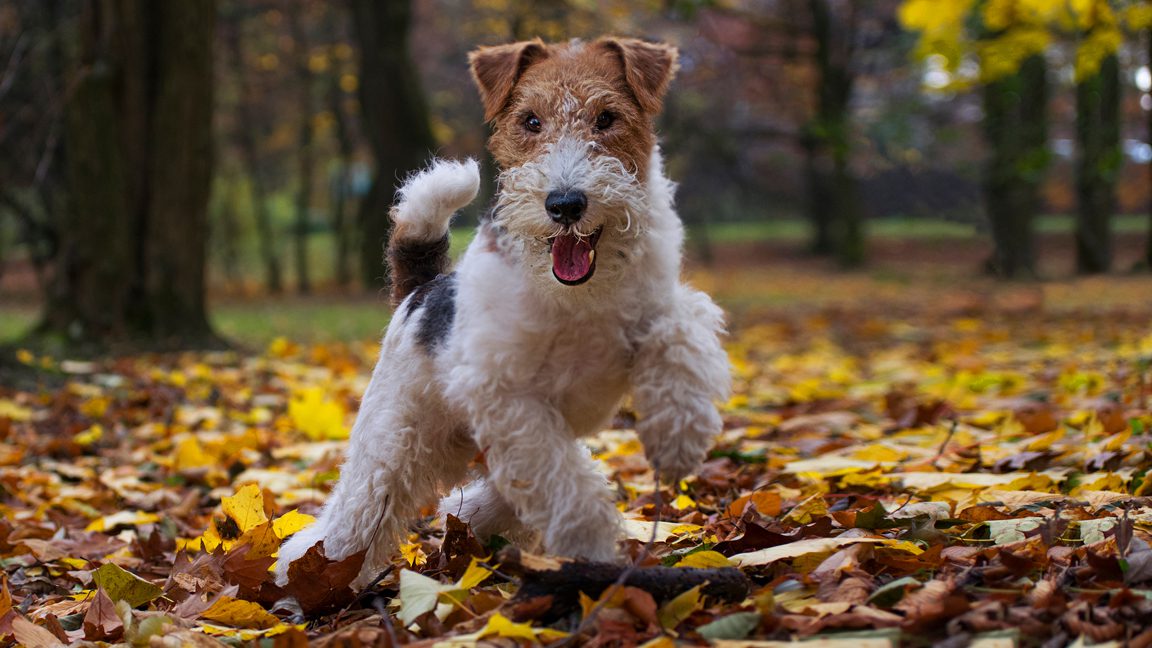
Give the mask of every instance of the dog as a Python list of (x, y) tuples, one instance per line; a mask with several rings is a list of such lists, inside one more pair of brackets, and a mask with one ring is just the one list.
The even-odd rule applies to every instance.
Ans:
[[(680, 282), (683, 227), (673, 207), (674, 184), (666, 178), (653, 126), (678, 65), (676, 48), (624, 37), (553, 44), (536, 40), (477, 49), (468, 58), (492, 132), (488, 146), (499, 169), (496, 198), (454, 271), (449, 272), (449, 224), (454, 212), (472, 202), (480, 188), (477, 162), (438, 161), (403, 184), (391, 213), (394, 224), (388, 247), (395, 310), (353, 430), (341, 476), (314, 524), (289, 538), (278, 552), (277, 583), (286, 584), (289, 564), (321, 540), (327, 557), (336, 561), (366, 549), (362, 571), (353, 585), (362, 589), (386, 566), (410, 520), (445, 493), (439, 508), (468, 522), (477, 536), (534, 534), (547, 553), (597, 561), (617, 561), (621, 519), (606, 479), (580, 439), (604, 429), (630, 391), (645, 454), (660, 477), (677, 481), (698, 467), (723, 425), (716, 404), (729, 396), (730, 366), (722, 344), (724, 315), (708, 296)], [(462, 488), (471, 460), (481, 454), (487, 472)]]

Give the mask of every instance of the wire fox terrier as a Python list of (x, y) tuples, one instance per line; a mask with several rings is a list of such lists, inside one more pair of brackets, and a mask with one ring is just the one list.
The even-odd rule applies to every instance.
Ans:
[[(594, 560), (616, 560), (621, 521), (606, 480), (580, 439), (604, 429), (630, 390), (638, 417), (636, 428), (651, 464), (664, 478), (679, 479), (698, 467), (722, 425), (715, 402), (727, 397), (730, 383), (729, 362), (720, 342), (724, 315), (709, 297), (680, 283), (683, 227), (673, 207), (674, 184), (666, 178), (652, 125), (677, 66), (676, 48), (631, 39), (607, 38), (550, 45), (538, 40), (477, 49), (468, 58), (492, 132), (488, 146), (499, 168), (498, 196), (453, 273), (448, 270), (449, 223), (453, 213), (474, 200), (480, 186), (477, 162), (438, 161), (406, 182), (392, 211), (394, 227), (388, 247), (396, 308), (356, 422), (340, 478), (316, 522), (289, 539), (280, 549), (277, 580), (286, 583), (288, 565), (320, 540), (330, 560), (368, 550), (356, 587), (364, 587), (387, 564), (411, 518), (449, 489), (439, 508), (468, 522), (477, 535), (536, 533), (548, 553)], [(472, 459), (482, 452), (487, 473), (461, 489)]]

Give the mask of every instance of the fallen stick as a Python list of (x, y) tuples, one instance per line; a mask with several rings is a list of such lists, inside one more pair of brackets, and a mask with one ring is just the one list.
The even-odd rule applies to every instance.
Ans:
[[(550, 614), (557, 615), (578, 607), (580, 592), (595, 600), (606, 589), (615, 584), (630, 566), (622, 564), (566, 560), (524, 554), (515, 548), (508, 547), (499, 554), (500, 571), (518, 578), (521, 584), (515, 598), (521, 601), (543, 596), (552, 596)], [(704, 595), (728, 602), (738, 602), (747, 597), (751, 585), (744, 574), (734, 567), (716, 568), (653, 567), (633, 567), (623, 580), (623, 585), (641, 589), (651, 594), (658, 603), (672, 598), (698, 585)]]

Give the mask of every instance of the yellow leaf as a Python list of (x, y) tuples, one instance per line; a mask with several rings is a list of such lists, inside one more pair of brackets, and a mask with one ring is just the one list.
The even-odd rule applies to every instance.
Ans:
[(857, 487), (861, 488), (880, 489), (890, 484), (894, 480), (880, 469), (863, 472), (848, 474), (840, 478), (840, 482), (841, 488)]
[(534, 642), (541, 640), (548, 642), (570, 636), (566, 633), (546, 628), (534, 628), (528, 623), (515, 623), (498, 613), (494, 613), (485, 626), (478, 634), (479, 638), (491, 636), (496, 636), (513, 639), (522, 639)]
[(315, 522), (314, 516), (300, 513), (298, 510), (294, 509), (273, 520), (273, 529), (278, 537), (283, 539), (309, 526)]
[(311, 387), (294, 392), (289, 402), (288, 415), (297, 429), (313, 440), (335, 440), (348, 438), (349, 432), (344, 423), (345, 410), (338, 402), (325, 398), (325, 391), (319, 387)]
[(787, 523), (791, 523), (800, 525), (809, 523), (815, 518), (822, 517), (828, 515), (828, 508), (826, 502), (821, 494), (816, 494), (803, 501), (789, 512), (783, 519)]
[(907, 452), (883, 443), (878, 443), (865, 446), (856, 450), (852, 453), (852, 457), (856, 459), (881, 463), (895, 462), (900, 461), (908, 456)]
[(281, 635), (294, 629), (302, 632), (307, 629), (307, 624), (288, 624), (280, 623), (268, 629), (241, 629), (218, 626), (213, 624), (202, 623), (199, 628), (209, 635), (229, 637), (243, 641), (252, 641), (260, 638)]
[(88, 429), (73, 436), (73, 441), (79, 445), (84, 446), (88, 446), (93, 444), (100, 440), (104, 434), (104, 430), (102, 426), (98, 424), (94, 424)]
[(1050, 449), (1056, 442), (1063, 440), (1066, 431), (1062, 428), (1059, 428), (1051, 432), (1032, 438), (1025, 446), (1026, 451), (1038, 451)]
[(661, 625), (665, 629), (672, 630), (694, 612), (702, 608), (703, 603), (699, 585), (680, 594), (660, 607), (657, 615)]
[(111, 515), (100, 517), (93, 521), (86, 527), (85, 531), (95, 531), (102, 532), (123, 525), (137, 526), (159, 522), (160, 517), (156, 514), (139, 511), (122, 511)]
[(275, 532), (271, 523), (265, 522), (245, 532), (236, 540), (235, 545), (249, 545), (247, 559), (253, 559), (270, 556), (277, 552), (281, 544), (281, 539)]
[(1129, 428), (1110, 437), (1104, 440), (1103, 447), (1105, 451), (1115, 451), (1120, 450), (1133, 434), (1130, 426)]
[(860, 543), (868, 543), (883, 544), (887, 542), (885, 538), (850, 537), (838, 537), (836, 538), (815, 538), (798, 541), (765, 549), (734, 555), (729, 558), (732, 562), (741, 567), (767, 565), (781, 560), (797, 558), (803, 556), (816, 553), (831, 553), (845, 546)]
[(232, 627), (266, 630), (279, 624), (279, 619), (257, 604), (227, 596), (223, 596), (211, 605), (208, 609), (201, 613), (201, 617), (213, 621), (225, 624)]
[(732, 563), (723, 555), (714, 551), (699, 551), (687, 555), (674, 565), (677, 567), (700, 568), (716, 568), (731, 567)]
[(426, 564), (427, 557), (423, 551), (420, 543), (406, 543), (399, 546), (401, 556), (408, 562), (409, 566), (417, 566)]
[(13, 401), (5, 399), (0, 399), (0, 419), (8, 419), (12, 421), (19, 422), (30, 421), (32, 414), (32, 410), (18, 405)]
[(679, 494), (671, 503), (671, 505), (678, 510), (682, 510), (696, 506), (696, 501), (684, 494)]
[(482, 558), (473, 557), (468, 567), (457, 583), (457, 587), (463, 590), (468, 590), (477, 586), (493, 574), (492, 569), (479, 563), (486, 562), (488, 558), (480, 559)]
[(197, 439), (193, 436), (187, 436), (178, 443), (175, 450), (174, 469), (179, 472), (209, 467), (216, 465), (216, 460), (205, 452)]
[(259, 525), (269, 521), (264, 509), (264, 498), (260, 487), (252, 483), (243, 487), (233, 496), (226, 496), (222, 498), (222, 511), (235, 522), (241, 533), (245, 533)]

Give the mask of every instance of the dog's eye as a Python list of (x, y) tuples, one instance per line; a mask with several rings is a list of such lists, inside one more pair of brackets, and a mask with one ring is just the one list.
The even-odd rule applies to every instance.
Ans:
[(538, 133), (542, 131), (542, 122), (535, 114), (529, 113), (524, 119), (524, 127), (531, 132)]
[(595, 123), (595, 128), (600, 131), (605, 130), (612, 126), (616, 119), (616, 117), (612, 112), (604, 111), (597, 116)]

